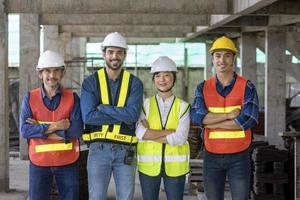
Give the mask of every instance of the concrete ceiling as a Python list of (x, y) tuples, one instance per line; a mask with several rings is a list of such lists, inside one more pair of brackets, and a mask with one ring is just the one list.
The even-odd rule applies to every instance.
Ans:
[(141, 38), (145, 38), (145, 43), (152, 43), (166, 41), (172, 41), (176, 38), (181, 38), (181, 41), (189, 41), (187, 42), (202, 41), (205, 39), (212, 39), (217, 36), (226, 34), (229, 36), (239, 37), (242, 32), (252, 32), (263, 31), (266, 26), (287, 26), (287, 30), (298, 31), (300, 20), (300, 0), (219, 0), (215, 1), (199, 0), (115, 0), (108, 1), (104, 0), (26, 0), (6, 0), (5, 5), (7, 13), (35, 13), (40, 15), (40, 25), (59, 25), (59, 32), (71, 32), (73, 36), (84, 37), (95, 37), (99, 38), (104, 37), (107, 33), (115, 31), (121, 32), (135, 44), (135, 38), (140, 44)]

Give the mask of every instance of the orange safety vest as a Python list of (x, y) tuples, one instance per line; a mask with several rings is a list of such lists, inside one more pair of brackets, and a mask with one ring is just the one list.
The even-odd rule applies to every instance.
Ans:
[[(250, 146), (252, 138), (251, 129), (245, 130), (241, 130), (219, 129), (220, 128), (215, 129), (205, 128), (204, 131), (204, 141), (205, 149), (209, 152), (219, 154), (229, 154), (241, 152), (245, 150)], [(228, 113), (236, 109), (241, 109), (244, 102), (244, 96), (246, 88), (247, 80), (242, 77), (237, 75), (236, 81), (230, 93), (225, 97), (221, 96), (217, 91), (216, 86), (216, 77), (211, 78), (204, 83), (203, 92), (204, 100), (209, 112), (216, 113)]]
[[(32, 163), (38, 166), (48, 167), (51, 166), (61, 166), (71, 164), (75, 162), (79, 157), (79, 143), (78, 139), (72, 139), (68, 144), (61, 140), (36, 138), (30, 138), (29, 141), (29, 157)], [(40, 87), (31, 91), (29, 95), (29, 104), (33, 115), (33, 119), (37, 120), (40, 123), (49, 123), (61, 120), (70, 118), (70, 114), (73, 108), (74, 104), (74, 100), (73, 91), (66, 89), (62, 89), (62, 94), (60, 102), (58, 107), (54, 111), (50, 111), (44, 104), (41, 94)]]

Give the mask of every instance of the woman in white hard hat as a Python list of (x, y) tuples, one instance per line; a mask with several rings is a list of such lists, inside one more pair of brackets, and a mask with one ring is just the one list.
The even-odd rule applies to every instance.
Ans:
[(187, 141), (190, 123), (189, 110), (189, 104), (173, 95), (172, 89), (175, 83), (177, 70), (176, 65), (170, 58), (163, 56), (153, 62), (151, 69), (151, 74), (153, 74), (153, 80), (158, 94), (149, 98), (144, 101), (143, 108), (136, 132), (136, 135), (139, 139), (137, 153), (139, 177), (141, 185), (143, 200), (154, 200), (159, 199), (159, 193), (162, 178), (164, 182), (164, 188), (168, 199), (173, 200), (179, 200), (183, 199), (185, 179), (185, 175), (189, 172), (189, 145)]

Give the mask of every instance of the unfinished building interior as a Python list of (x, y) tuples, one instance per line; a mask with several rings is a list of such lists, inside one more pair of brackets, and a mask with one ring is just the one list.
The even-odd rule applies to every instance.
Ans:
[[(201, 0), (156, 0), (152, 1), (144, 0), (135, 1), (127, 0), (106, 1), (102, 0), (66, 0), (58, 1), (36, 0), (0, 0), (0, 94), (0, 127), (0, 197), (12, 189), (19, 188), (10, 188), (9, 161), (10, 150), (17, 151), (20, 159), (24, 160), (28, 159), (28, 152), (27, 141), (18, 137), (18, 110), (24, 94), (40, 84), (35, 69), (41, 51), (48, 49), (56, 51), (63, 55), (66, 61), (67, 69), (66, 77), (63, 84), (80, 94), (80, 85), (85, 77), (101, 67), (93, 62), (102, 59), (100, 54), (97, 58), (87, 57), (87, 43), (100, 43), (109, 32), (119, 32), (127, 38), (128, 44), (136, 48), (140, 45), (158, 45), (162, 43), (203, 43), (206, 53), (216, 38), (224, 35), (234, 40), (239, 49), (237, 71), (255, 84), (258, 92), (260, 107), (260, 124), (252, 130), (258, 143), (253, 143), (253, 159), (260, 163), (265, 162), (267, 153), (273, 158), (271, 172), (265, 177), (253, 175), (257, 182), (252, 185), (252, 199), (261, 191), (266, 193), (265, 199), (300, 199), (300, 103), (299, 99), (300, 87), (300, 0), (224, 0), (213, 1)], [(214, 73), (211, 63), (211, 56), (206, 54), (203, 67), (190, 67), (187, 58), (187, 49), (185, 48), (182, 65), (180, 65), (175, 92), (177, 96), (191, 103), (198, 83), (211, 77)], [(9, 66), (8, 57), (8, 14), (18, 14), (20, 21), (19, 65), (14, 67)], [(201, 162), (199, 156), (200, 143), (199, 134), (199, 127), (191, 127), (189, 142), (195, 146), (191, 151), (191, 166), (196, 168), (193, 175), (193, 168), (189, 182), (195, 185), (200, 181), (196, 172)], [(143, 80), (145, 97), (154, 94), (151, 77), (149, 75), (149, 66), (128, 65), (125, 68)], [(257, 51), (263, 52), (265, 57), (263, 63), (257, 61)], [(266, 154), (259, 146), (271, 145)], [(276, 183), (279, 174), (285, 173)], [(135, 55), (142, 53), (136, 50)], [(271, 189), (260, 189), (266, 186)], [(17, 148), (11, 148), (14, 143)], [(275, 169), (280, 169), (278, 173)]]

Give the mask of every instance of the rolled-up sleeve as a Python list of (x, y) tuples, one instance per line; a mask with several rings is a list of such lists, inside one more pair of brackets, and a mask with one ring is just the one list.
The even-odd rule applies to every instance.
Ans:
[(81, 114), (80, 105), (80, 101), (78, 96), (75, 92), (74, 95), (74, 104), (73, 109), (71, 113), (70, 120), (70, 126), (65, 132), (65, 138), (68, 139), (74, 138), (78, 138), (82, 135), (83, 129), (83, 124)]
[(247, 84), (245, 93), (244, 102), (242, 109), (240, 113), (235, 120), (236, 123), (244, 130), (246, 130), (253, 127), (258, 124), (258, 120), (259, 108), (258, 98), (257, 93), (255, 87), (251, 81), (248, 81)]
[(177, 127), (175, 132), (167, 136), (166, 138), (169, 144), (173, 146), (185, 144), (188, 138), (190, 123), (190, 106), (186, 104), (182, 106), (181, 107), (180, 117), (179, 120), (178, 127)]
[(137, 122), (136, 132), (136, 136), (139, 140), (143, 140), (143, 138), (147, 130), (147, 128), (146, 128), (140, 123), (139, 122), (141, 120), (146, 119), (146, 117), (143, 111), (142, 111), (140, 115), (139, 121)]
[(19, 116), (20, 122), (20, 133), (23, 137), (27, 139), (32, 138), (47, 138), (47, 134), (43, 134), (48, 130), (49, 126), (49, 124), (30, 124), (25, 121), (29, 118), (33, 118), (32, 112), (29, 105), (29, 94), (25, 94), (23, 99), (21, 108), (20, 117)]
[(203, 95), (203, 89), (204, 81), (197, 86), (197, 87), (195, 91), (195, 95), (191, 108), (191, 114), (190, 112), (191, 118), (191, 122), (193, 125), (202, 126), (203, 124), (203, 120), (204, 118), (208, 113), (207, 107), (206, 107)]

